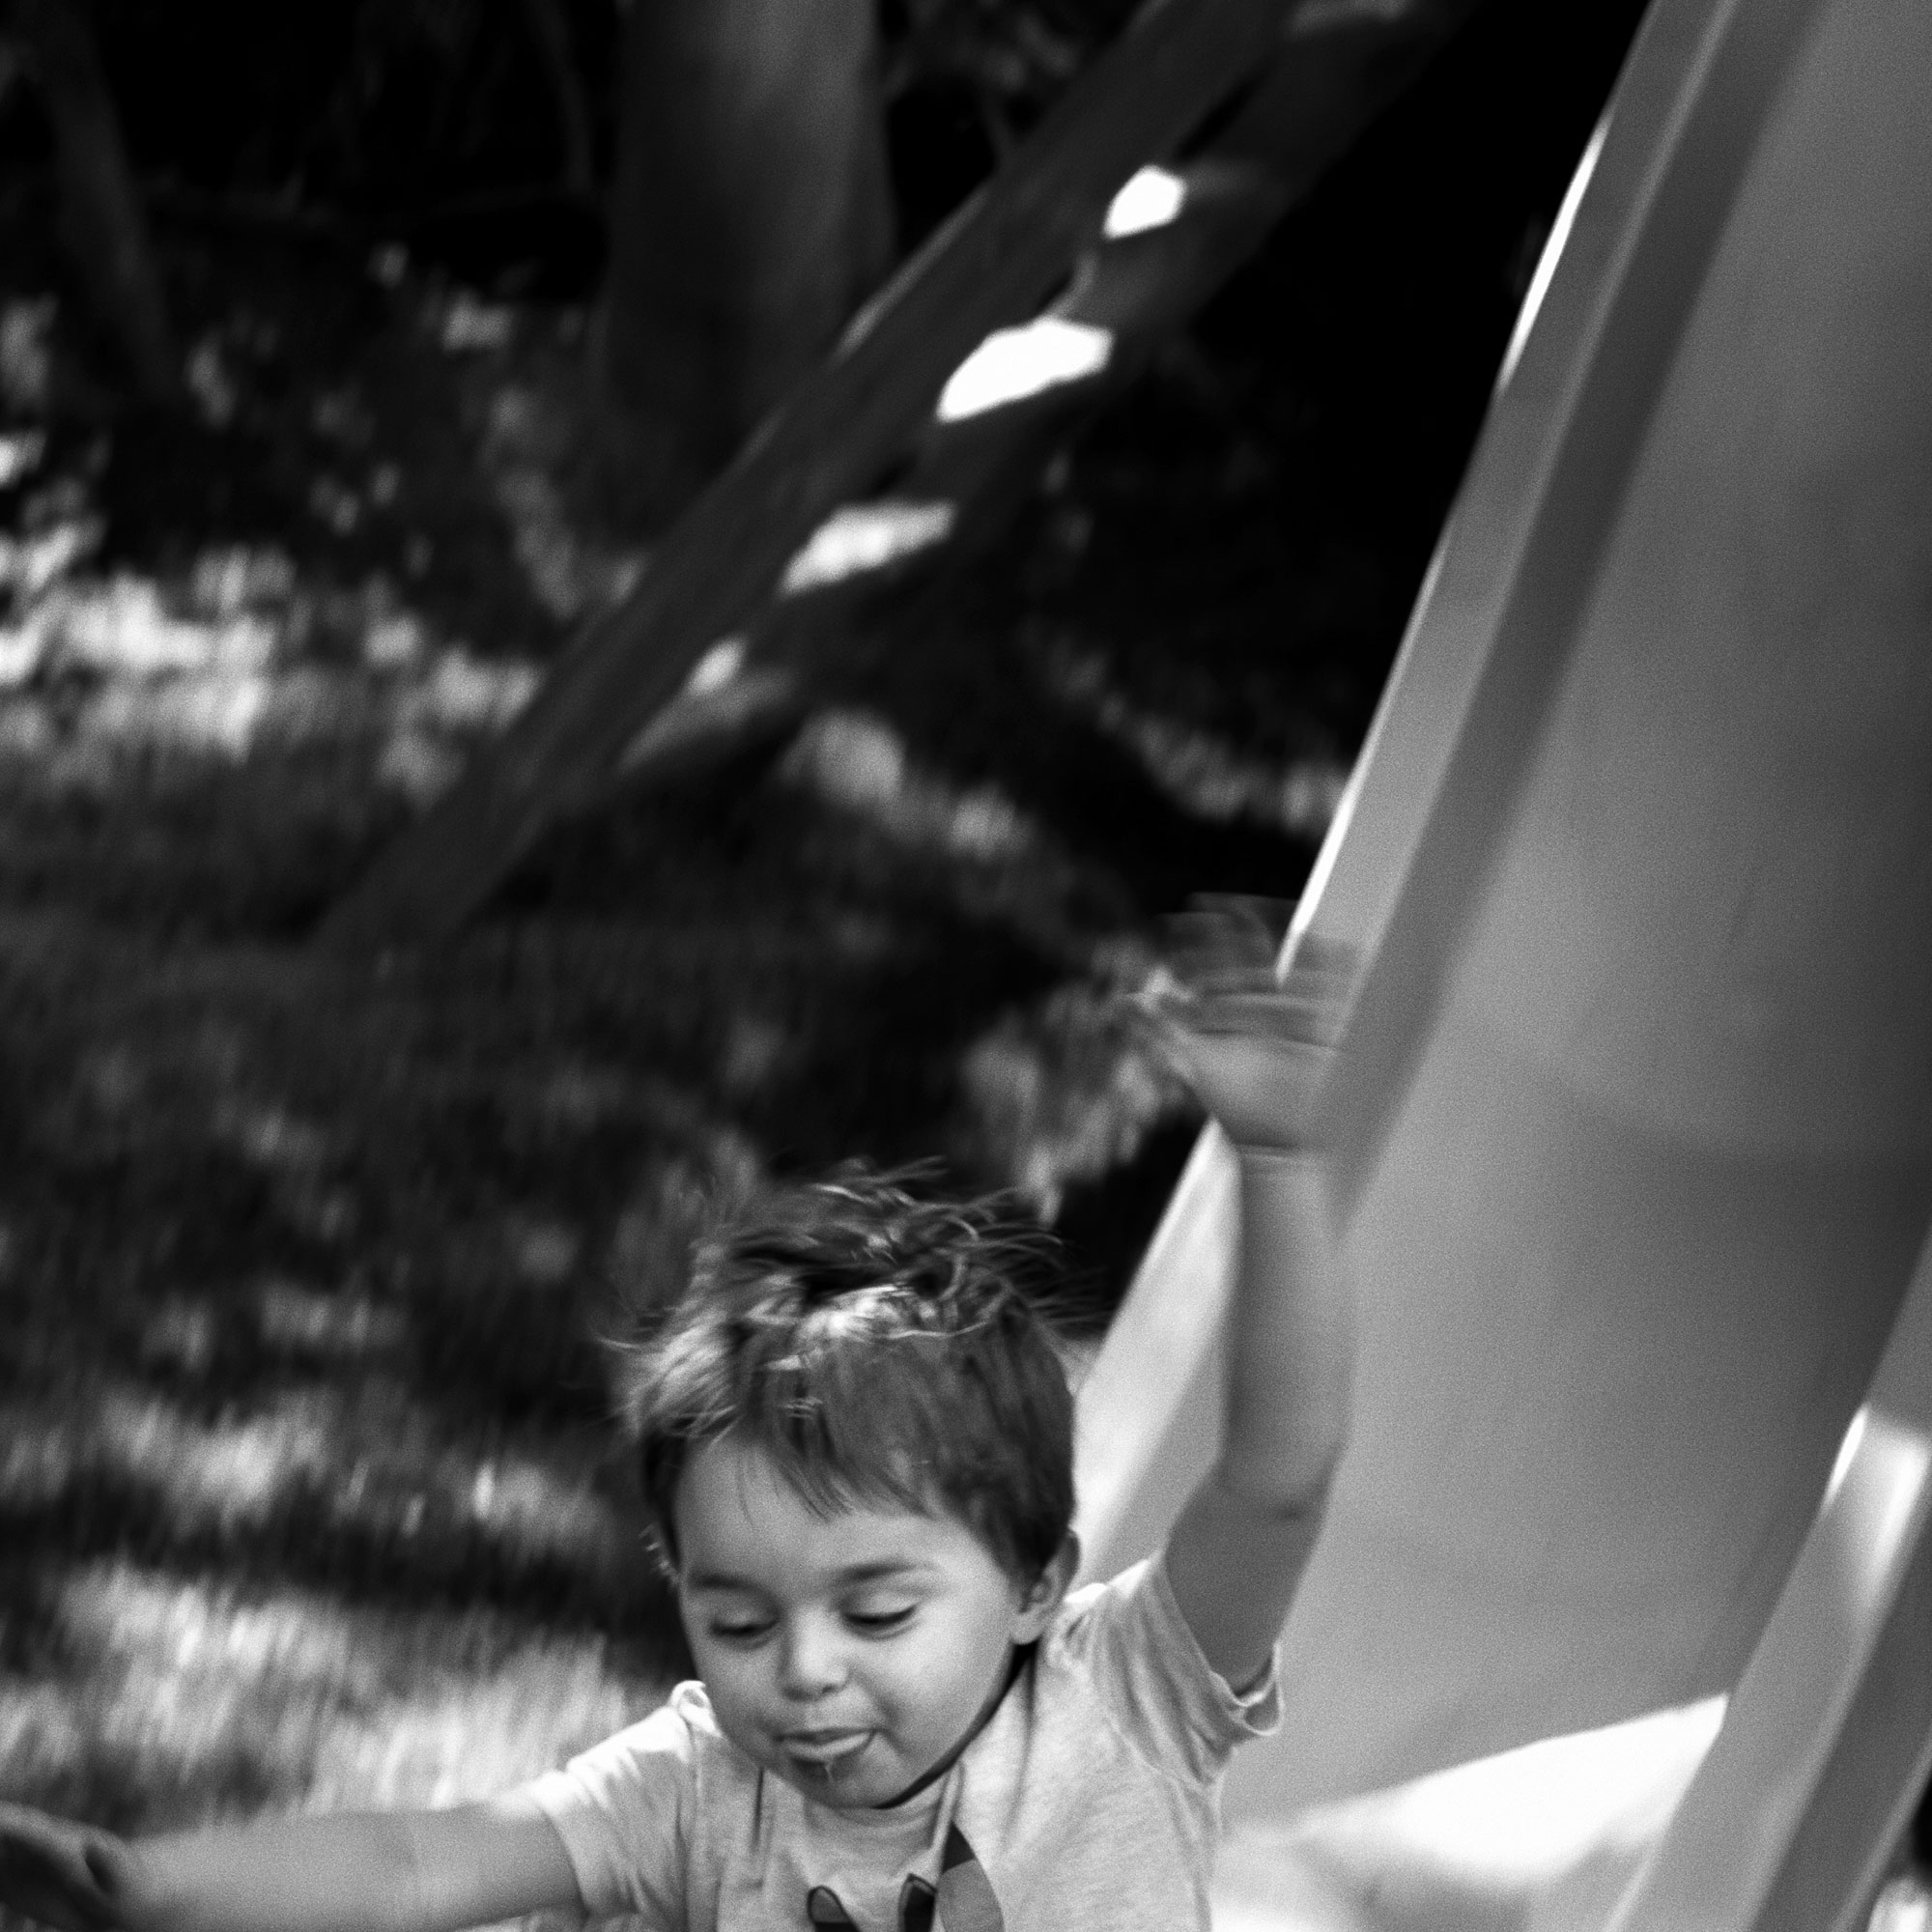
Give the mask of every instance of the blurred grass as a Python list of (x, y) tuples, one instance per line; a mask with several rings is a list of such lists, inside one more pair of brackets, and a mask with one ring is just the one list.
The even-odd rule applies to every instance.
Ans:
[[(1165, 792), (1128, 749), (1051, 698), (1047, 644), (1024, 634), (1010, 555), (917, 641), (919, 661), (846, 666), (790, 749), (563, 829), (456, 942), (377, 967), (310, 953), (313, 920), (527, 690), (578, 600), (611, 594), (608, 550), (541, 554), (566, 515), (561, 494), (485, 492), (499, 397), (540, 366), (550, 323), (510, 312), (489, 367), (449, 352), (433, 291), (414, 333), (418, 404), (315, 351), (279, 390), (236, 377), (237, 425), (206, 445), (240, 497), (322, 421), (359, 420), (368, 473), (414, 450), (403, 503), (433, 493), (500, 534), (460, 532), (461, 594), (409, 566), (424, 535), (409, 517), (341, 531), (284, 491), (278, 519), (224, 520), (210, 477), (169, 508), (175, 474), (141, 444), (61, 427), (19, 455), (0, 580), (0, 1791), (135, 1831), (294, 1805), (447, 1801), (519, 1780), (651, 1706), (684, 1665), (674, 1618), (643, 1551), (596, 1339), (615, 1318), (615, 1283), (663, 1251), (663, 1205), (694, 1184), (818, 1167), (852, 1154), (938, 1158), (957, 1185), (1017, 1184), (1070, 1232), (1097, 1319), (1151, 1221), (1189, 1127), (1171, 1084), (1138, 1058), (1107, 1002), (1143, 954), (1150, 912), (1214, 850), (1292, 890), (1308, 841), (1264, 825), (1234, 838)], [(499, 530), (535, 503), (521, 553)], [(517, 622), (474, 628), (493, 597)]]
[(1192, 1121), (1112, 1018), (1109, 990), (1137, 972), (1155, 917), (1198, 889), (1293, 895), (1377, 694), (1482, 411), (1523, 277), (1608, 78), (1554, 80), (1570, 41), (1517, 4), (1492, 11), (1528, 70), (1473, 38), (1136, 392), (1061, 463), (1005, 548), (889, 634), (812, 672), (813, 714), (792, 744), (559, 829), (456, 942), (376, 969), (310, 956), (312, 923), (540, 674), (575, 614), (618, 592), (640, 559), (584, 510), (568, 425), (582, 314), (505, 303), (270, 238), (163, 232), (204, 420), (162, 427), (102, 408), (32, 197), (0, 203), (0, 1793), (136, 1830), (283, 1806), (445, 1800), (512, 1782), (648, 1707), (683, 1665), (669, 1606), (642, 1553), (596, 1344), (621, 1277), (662, 1260), (668, 1205), (704, 1179), (935, 1156), (958, 1185), (1018, 1184), (1066, 1236), (1097, 1326), (1157, 1214)]
[(177, 842), (162, 812), (141, 822), (138, 870), (112, 842), (144, 795), (139, 771), (120, 772), (90, 836), (71, 817), (74, 893), (50, 877), (0, 921), (0, 1049), (8, 1088), (0, 1235), (0, 1782), (9, 1793), (136, 1829), (280, 1804), (442, 1800), (525, 1776), (650, 1704), (682, 1664), (665, 1596), (643, 1556), (594, 1336), (611, 1318), (611, 1279), (650, 1241), (655, 1205), (676, 1179), (816, 1165), (850, 1152), (943, 1155), (965, 1182), (1004, 1179), (1003, 1155), (1031, 1132), (1041, 1196), (1133, 1151), (1174, 1100), (1099, 1024), (1096, 1068), (1050, 1119), (1037, 1070), (1077, 1028), (1024, 1026), (1068, 968), (950, 901), (925, 850), (870, 838), (776, 775), (737, 827), (669, 809), (633, 834), (666, 856), (630, 913), (563, 907), (490, 921), (453, 947), (380, 974), (316, 961), (290, 940), (248, 935), (256, 867), (280, 889), (298, 869), (268, 816), (236, 810), (273, 765), (265, 753), (205, 781), (239, 793)]

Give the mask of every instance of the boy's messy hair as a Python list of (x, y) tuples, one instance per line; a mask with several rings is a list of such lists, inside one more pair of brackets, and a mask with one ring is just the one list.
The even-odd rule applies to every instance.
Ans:
[(876, 1502), (955, 1517), (974, 1532), (1011, 1577), (1030, 1583), (1060, 1550), (1073, 1514), (1071, 1394), (1038, 1300), (1052, 1270), (1053, 1243), (1037, 1228), (1009, 1213), (997, 1198), (957, 1205), (920, 1200), (907, 1188), (917, 1172), (882, 1173), (852, 1166), (821, 1181), (785, 1188), (696, 1244), (684, 1292), (666, 1315), (639, 1320), (619, 1345), (627, 1413), (661, 1555), (676, 1569), (675, 1489), (694, 1451), (729, 1434), (758, 1446), (810, 1504), (826, 1511)]

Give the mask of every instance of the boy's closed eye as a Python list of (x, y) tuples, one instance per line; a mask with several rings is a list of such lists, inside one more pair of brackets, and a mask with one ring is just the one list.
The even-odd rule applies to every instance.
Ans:
[(776, 1628), (775, 1619), (759, 1616), (717, 1615), (707, 1621), (708, 1634), (725, 1642), (752, 1643), (761, 1640)]
[(912, 1621), (918, 1607), (916, 1603), (906, 1600), (869, 1601), (848, 1605), (842, 1611), (847, 1624), (862, 1634), (870, 1635), (890, 1634), (903, 1629)]
[(734, 1596), (713, 1595), (703, 1606), (703, 1624), (708, 1634), (723, 1641), (743, 1643), (759, 1641), (777, 1628), (778, 1616), (773, 1608), (757, 1601)]

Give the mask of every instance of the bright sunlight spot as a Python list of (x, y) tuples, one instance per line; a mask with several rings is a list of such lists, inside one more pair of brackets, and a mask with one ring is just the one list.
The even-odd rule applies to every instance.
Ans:
[(1056, 386), (1092, 378), (1105, 369), (1112, 355), (1112, 331), (1053, 317), (1042, 317), (1024, 327), (993, 331), (955, 370), (941, 394), (935, 414), (941, 422), (957, 421), (997, 409)]
[(1843, 1436), (1829, 1478), (1824, 1500), (1828, 1506), (1835, 1497), (1852, 1466), (1867, 1425), (1869, 1406), (1864, 1405), (1856, 1412)]
[(942, 541), (951, 533), (955, 518), (954, 505), (945, 502), (913, 502), (886, 499), (870, 503), (843, 506), (822, 525), (788, 565), (781, 583), (781, 594), (793, 595), (870, 572)]
[(1903, 1875), (1889, 1882), (1878, 1894), (1868, 1923), (1870, 1932), (1932, 1932), (1932, 1894), (1918, 1875)]
[(919, 771), (902, 739), (884, 721), (858, 713), (827, 712), (810, 722), (780, 767), (783, 776), (905, 846), (939, 851), (958, 859), (993, 864), (1016, 858), (1033, 844), (1033, 830), (1018, 809), (992, 785), (955, 789)]
[(1187, 198), (1186, 183), (1179, 177), (1160, 167), (1149, 166), (1134, 174), (1116, 195), (1107, 212), (1102, 230), (1105, 239), (1117, 240), (1171, 224), (1179, 215)]
[(690, 696), (702, 696), (714, 694), (736, 679), (743, 668), (747, 652), (746, 640), (742, 636), (734, 635), (715, 642), (695, 666), (686, 682), (685, 691)]
[(32, 430), (0, 435), (0, 488), (14, 488), (38, 467), (44, 453), (46, 440), (43, 431)]
[(237, 761), (267, 746), (374, 744), (377, 781), (424, 800), (442, 788), (460, 763), (464, 743), (498, 728), (529, 699), (540, 668), (528, 660), (480, 656), (460, 640), (443, 641), (380, 575), (354, 588), (302, 586), (291, 558), (273, 547), (216, 546), (161, 580), (91, 568), (103, 525), (83, 501), (44, 527), (16, 538), (0, 532), (0, 764), (29, 765), (61, 781), (98, 783), (116, 759), (155, 753)]
[(1905, 1421), (1866, 1405), (1846, 1436), (1829, 1494), (1829, 1507), (1845, 1522), (1844, 1541), (1861, 1605), (1876, 1605), (1889, 1587), (1902, 1549), (1923, 1503), (1932, 1467), (1932, 1441)]
[(1191, 813), (1217, 822), (1251, 821), (1274, 827), (1303, 838), (1320, 839), (1326, 832), (1349, 783), (1350, 768), (1339, 760), (1311, 755), (1286, 763), (1243, 755), (1215, 735), (1137, 705), (1113, 680), (1104, 656), (1060, 640), (1048, 651), (1042, 667), (1058, 697), (1128, 752), (1161, 789)]
[(1601, 153), (1608, 123), (1600, 121), (1569, 185), (1523, 299), (1500, 367), (1496, 387), (1504, 387), (1511, 378), (1548, 288)]
[(418, 1611), (347, 1607), (317, 1594), (284, 1588), (256, 1595), (113, 1562), (77, 1568), (50, 1595), (56, 1640), (79, 1670), (31, 1684), (0, 1676), (0, 1768), (13, 1782), (82, 1788), (108, 1776), (161, 1793), (194, 1790), (188, 1823), (226, 1808), (455, 1803), (507, 1787), (644, 1714), (663, 1690), (616, 1664), (603, 1637), (537, 1634), (481, 1609)]
[[(595, 1492), (582, 1473), (503, 1446), (481, 1466), (399, 1406), (373, 1376), (351, 1397), (324, 1387), (290, 1388), (252, 1415), (206, 1422), (171, 1400), (129, 1386), (94, 1392), (85, 1412), (14, 1403), (0, 1406), (0, 1501), (14, 1508), (74, 1506), (76, 1498), (145, 1497), (185, 1531), (228, 1534), (317, 1523), (409, 1538), (423, 1530), (481, 1542), (509, 1564), (546, 1561), (591, 1575), (625, 1533), (611, 1504)], [(256, 1314), (262, 1339), (275, 1354), (376, 1356), (403, 1337), (395, 1315), (351, 1302), (336, 1309), (292, 1284), (265, 1284)], [(166, 1309), (148, 1353), (186, 1356), (213, 1349), (188, 1306)]]
[[(1443, 1922), (1453, 1906), (1455, 1924), (1516, 1923), (1529, 1894), (1540, 1898), (1551, 1923), (1595, 1923), (1664, 1830), (1721, 1726), (1727, 1701), (1721, 1695), (1594, 1730), (1550, 1738), (1381, 1791), (1315, 1807), (1286, 1828), (1232, 1829), (1216, 1875), (1216, 1926), (1338, 1928), (1386, 1922), (1391, 1902), (1434, 1900)], [(1283, 1918), (1278, 1909), (1284, 1891), (1294, 1896), (1296, 1915)], [(1553, 1902), (1560, 1895), (1570, 1909), (1558, 1915)]]
[(1395, 1792), (1333, 1806), (1324, 1815), (1340, 1838), (1366, 1831), (1448, 1864), (1529, 1882), (1554, 1878), (1604, 1846), (1647, 1843), (1665, 1824), (1721, 1725), (1727, 1700), (1719, 1696), (1595, 1730), (1551, 1738), (1420, 1778)]

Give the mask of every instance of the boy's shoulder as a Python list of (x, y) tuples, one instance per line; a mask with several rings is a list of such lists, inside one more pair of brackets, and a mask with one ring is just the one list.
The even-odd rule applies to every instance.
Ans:
[(640, 1748), (676, 1748), (683, 1744), (699, 1745), (706, 1741), (723, 1738), (705, 1685), (699, 1680), (690, 1678), (674, 1685), (662, 1704), (638, 1720), (607, 1737), (606, 1744), (628, 1739)]
[(715, 1787), (719, 1779), (741, 1775), (754, 1777), (756, 1770), (724, 1734), (717, 1719), (705, 1684), (694, 1678), (676, 1684), (662, 1706), (641, 1722), (617, 1735), (635, 1750), (663, 1752), (676, 1758), (683, 1773), (696, 1784)]
[(1165, 1594), (1158, 1557), (1141, 1560), (1109, 1578), (1086, 1583), (1068, 1593), (1043, 1637), (1042, 1649), (1080, 1653), (1117, 1634), (1157, 1644), (1173, 1636), (1154, 1593)]
[(689, 1679), (675, 1685), (661, 1709), (695, 1738), (723, 1739), (706, 1687), (701, 1680)]
[(1078, 1683), (1109, 1703), (1126, 1683), (1148, 1672), (1162, 1676), (1188, 1672), (1190, 1646), (1155, 1559), (1146, 1559), (1107, 1579), (1086, 1583), (1068, 1594), (1038, 1644), (1035, 1663), (1044, 1691), (1055, 1678)]
[(680, 1787), (696, 1798), (704, 1787), (716, 1788), (722, 1776), (728, 1780), (742, 1760), (720, 1727), (704, 1685), (696, 1679), (677, 1683), (661, 1706), (573, 1757), (566, 1767), (536, 1781), (547, 1809), (590, 1800), (609, 1804), (619, 1791), (639, 1790), (654, 1794), (653, 1802), (665, 1802)]
[(1268, 1732), (1279, 1719), (1279, 1701), (1273, 1668), (1253, 1685), (1237, 1690), (1212, 1671), (1174, 1597), (1162, 1555), (1137, 1563), (1109, 1579), (1071, 1592), (1040, 1646), (1039, 1668), (1043, 1678), (1076, 1678), (1104, 1710), (1110, 1723), (1138, 1753), (1162, 1764), (1183, 1763), (1192, 1776), (1211, 1776), (1228, 1749), (1244, 1739)]

